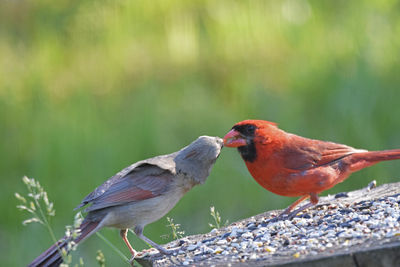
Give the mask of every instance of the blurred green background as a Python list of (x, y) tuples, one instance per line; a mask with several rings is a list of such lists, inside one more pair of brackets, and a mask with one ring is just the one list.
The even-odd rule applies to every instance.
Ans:
[[(39, 180), (55, 203), (56, 217), (51, 221), (58, 238), (63, 235), (64, 225), (72, 222), (75, 207), (83, 197), (106, 179), (133, 162), (156, 155), (176, 151), (202, 134), (223, 136), (237, 121), (250, 118), (264, 119), (277, 122), (282, 129), (308, 137), (338, 142), (369, 150), (400, 148), (400, 55), (400, 2), (393, 0), (356, 1), (293, 1), (194, 1), (174, 0), (150, 1), (97, 0), (79, 1), (22, 0), (0, 2), (0, 177), (1, 181), (0, 256), (3, 266), (24, 266), (53, 242), (45, 228), (39, 225), (22, 226), (21, 222), (29, 216), (17, 210), (14, 192), (27, 193), (21, 179), (24, 174)], [(224, 218), (231, 222), (273, 209), (284, 208), (295, 199), (277, 196), (261, 188), (251, 177), (236, 150), (225, 148), (207, 182), (188, 193), (169, 214), (189, 234), (209, 232), (208, 222), (213, 222), (208, 211), (214, 205)], [(327, 193), (358, 189), (376, 178), (378, 184), (400, 181), (400, 162), (387, 162), (361, 171)], [(94, 235), (79, 247), (76, 254), (83, 257), (88, 266), (94, 266), (96, 249), (102, 249), (110, 266), (124, 265), (121, 259)], [(145, 228), (145, 234), (156, 242), (163, 243), (170, 241), (159, 236), (170, 233), (165, 217)], [(115, 230), (106, 229), (101, 232), (127, 255), (128, 251)], [(141, 249), (146, 247), (142, 241), (130, 235), (134, 247)]]

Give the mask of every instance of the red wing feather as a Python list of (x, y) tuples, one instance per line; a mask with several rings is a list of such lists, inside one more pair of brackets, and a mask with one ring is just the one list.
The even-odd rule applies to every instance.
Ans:
[(331, 142), (324, 142), (322, 141), (304, 138), (296, 135), (291, 135), (291, 140), (286, 147), (283, 147), (280, 153), (280, 157), (284, 159), (285, 164), (285, 168), (292, 170), (300, 171), (323, 165), (328, 164), (342, 158), (355, 152), (356, 151), (354, 148), (344, 145)]

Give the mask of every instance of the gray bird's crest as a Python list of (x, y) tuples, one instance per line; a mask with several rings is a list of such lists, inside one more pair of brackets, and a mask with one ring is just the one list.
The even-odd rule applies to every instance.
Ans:
[(220, 137), (201, 136), (190, 144), (179, 151), (178, 151), (174, 161), (176, 165), (176, 171), (184, 173), (193, 179), (197, 183), (201, 184), (205, 182), (210, 173), (212, 167), (219, 155), (223, 145), (223, 141)]

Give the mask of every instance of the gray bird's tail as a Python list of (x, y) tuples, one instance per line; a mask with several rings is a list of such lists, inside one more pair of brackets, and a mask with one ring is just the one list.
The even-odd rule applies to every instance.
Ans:
[[(29, 264), (28, 267), (49, 267), (58, 266), (64, 261), (60, 253), (62, 249), (68, 250), (67, 249), (68, 240), (67, 237), (63, 237)], [(84, 221), (80, 227), (80, 235), (73, 241), (77, 244), (97, 231), (97, 227), (100, 222), (92, 222), (88, 221), (86, 222)]]

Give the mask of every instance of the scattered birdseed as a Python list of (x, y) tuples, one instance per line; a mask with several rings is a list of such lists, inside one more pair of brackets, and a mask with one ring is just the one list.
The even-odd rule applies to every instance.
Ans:
[[(262, 216), (256, 216), (241, 222), (236, 222), (225, 228), (215, 229), (201, 237), (188, 237), (185, 242), (171, 242), (171, 249), (176, 249), (178, 252), (171, 256), (157, 255), (158, 259), (168, 259), (171, 265), (192, 265), (201, 264), (207, 267), (217, 263), (237, 263), (270, 259), (277, 257), (283, 257), (295, 259), (309, 255), (318, 255), (322, 252), (331, 253), (338, 249), (360, 246), (366, 242), (374, 243), (386, 239), (400, 237), (400, 193), (386, 197), (382, 197), (374, 200), (364, 200), (357, 202), (341, 203), (351, 197), (341, 198), (330, 204), (336, 197), (331, 197), (329, 201), (307, 210), (302, 214), (297, 216), (292, 220), (269, 222), (271, 215), (276, 213), (270, 212), (268, 217)], [(371, 190), (372, 185), (365, 191), (367, 195), (378, 188)], [(153, 257), (147, 253), (145, 257)]]

